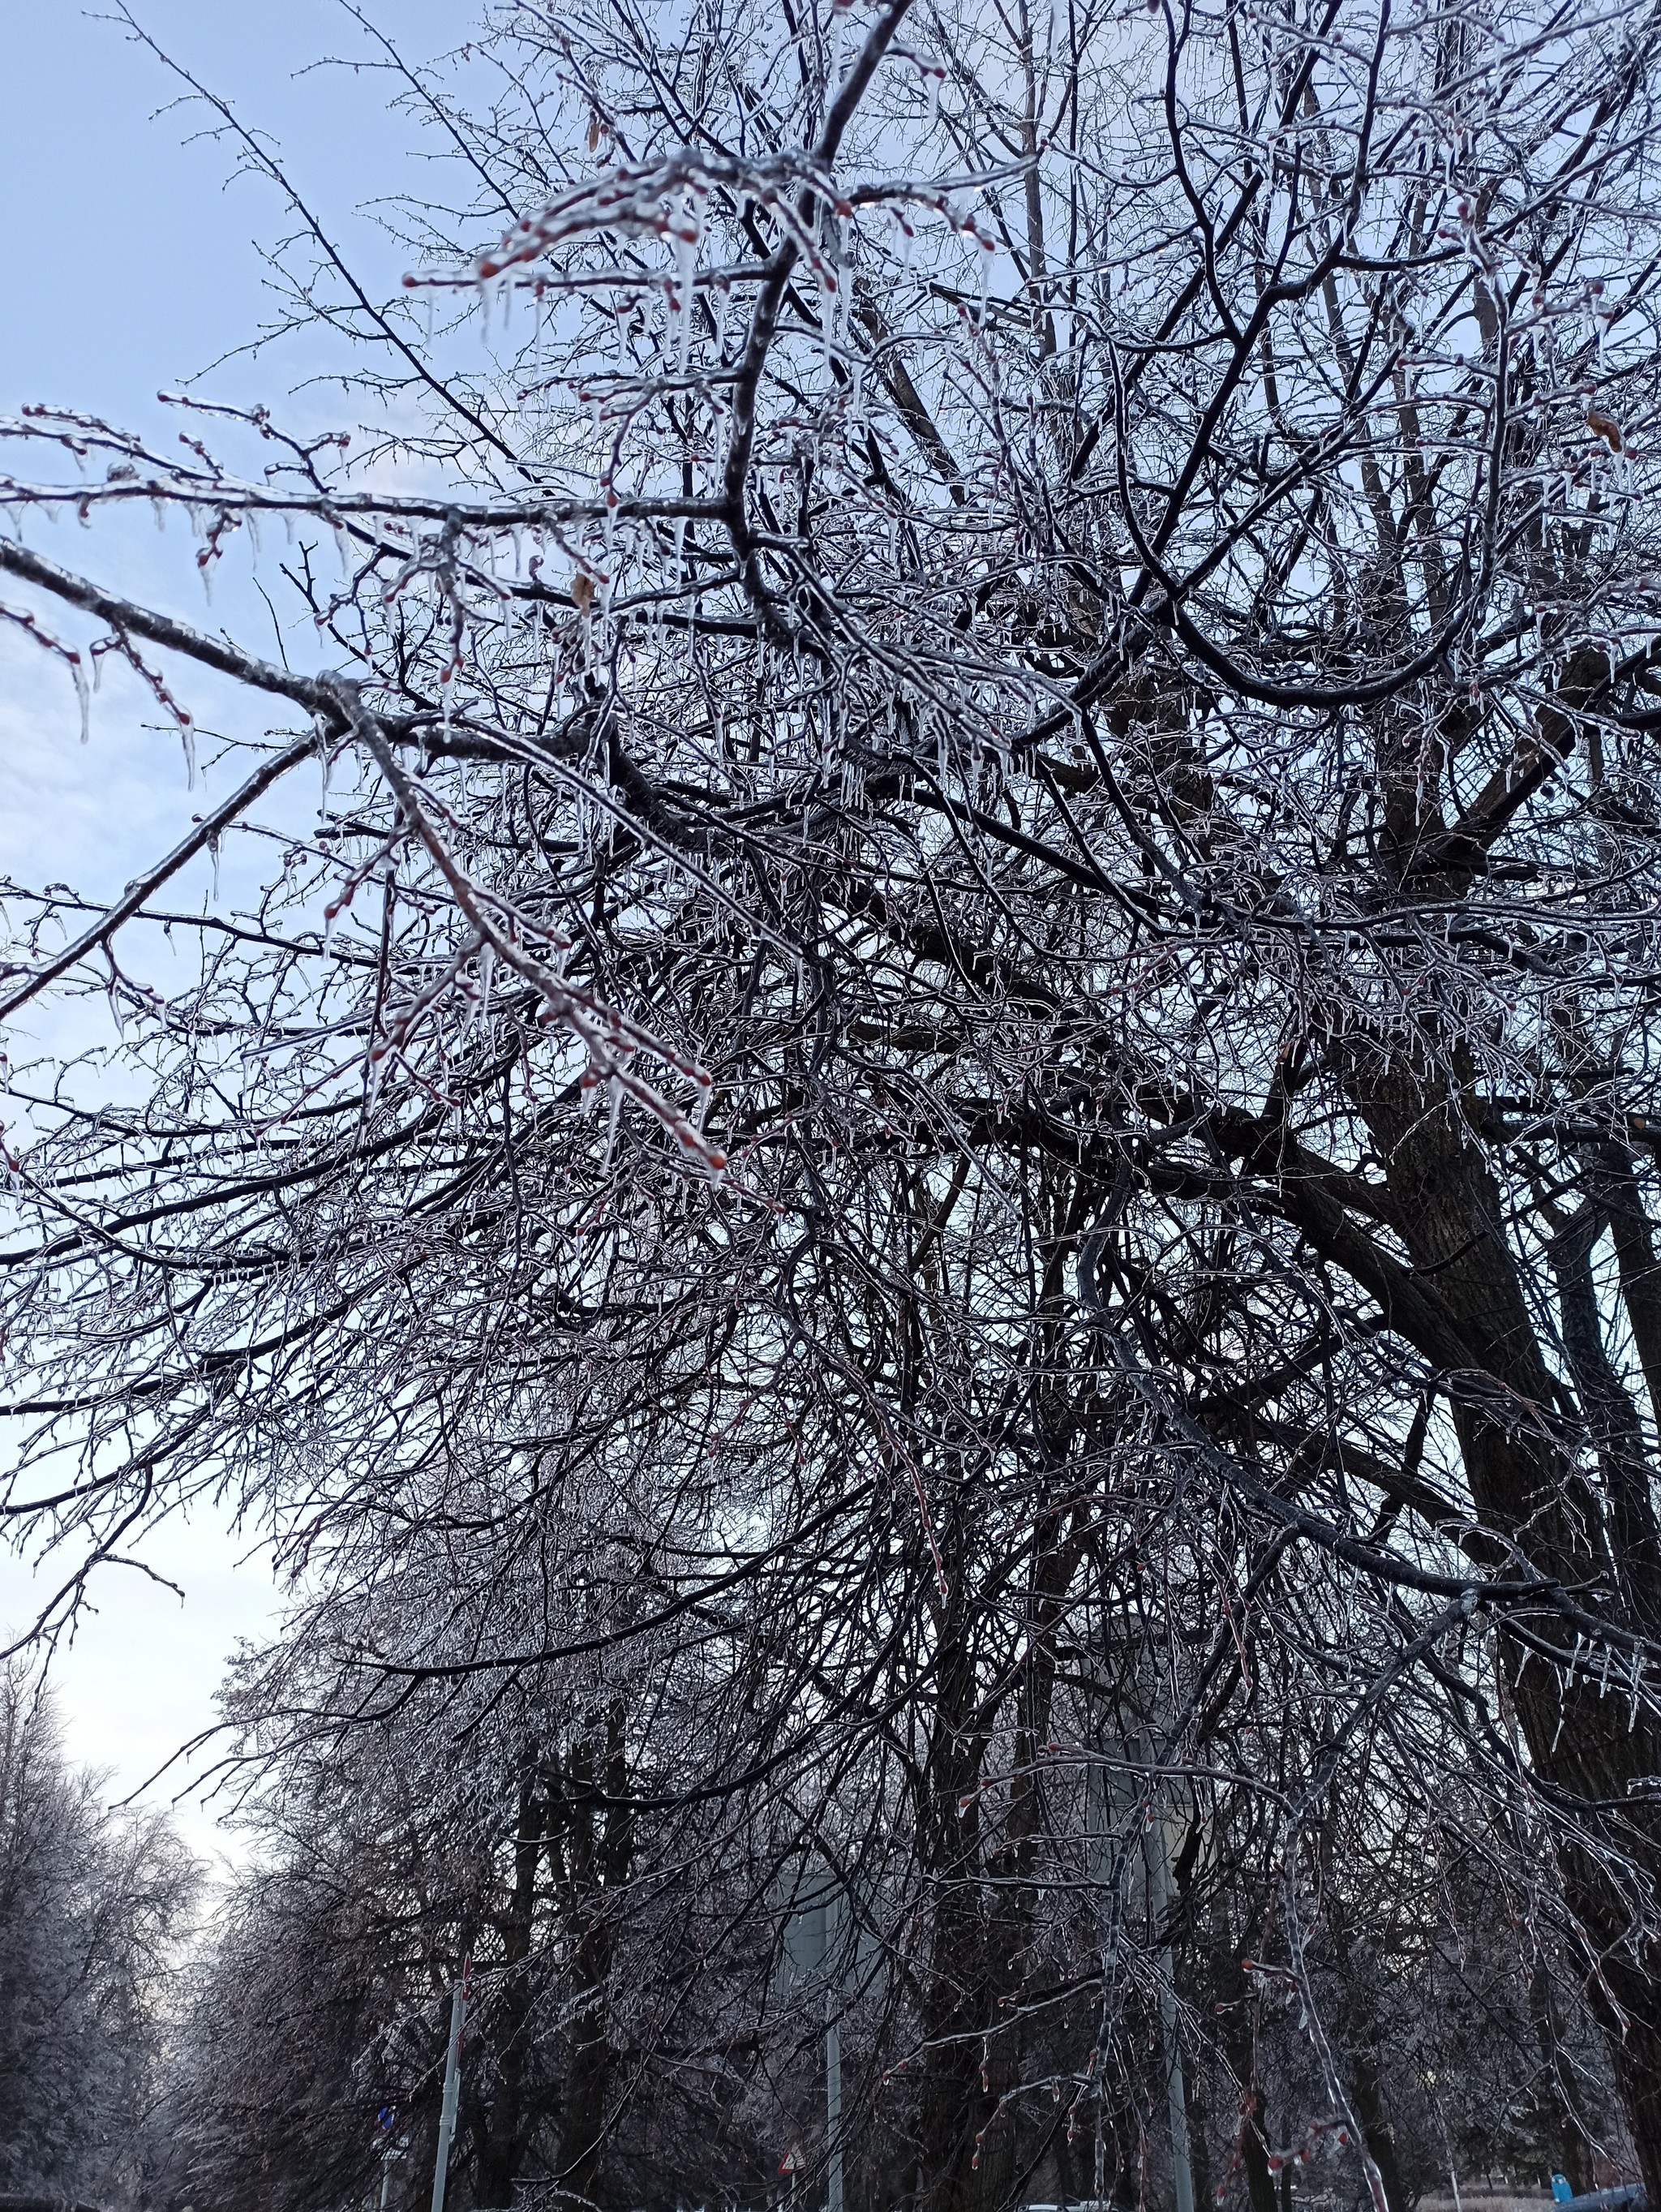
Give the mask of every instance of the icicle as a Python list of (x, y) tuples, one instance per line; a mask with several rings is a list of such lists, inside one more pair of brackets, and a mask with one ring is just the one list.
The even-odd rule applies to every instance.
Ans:
[(353, 557), (350, 536), (343, 523), (336, 520), (332, 525), (337, 556), (343, 580), (349, 584), (352, 581), (353, 571), (352, 562)]
[(827, 61), (827, 81), (832, 87), (840, 86), (846, 74), (845, 27), (847, 11), (847, 0), (833, 0)]
[[(187, 773), (187, 791), (195, 791), (197, 780), (197, 762), (193, 727), (187, 722), (179, 724), (179, 733)], [(216, 856), (217, 844), (216, 839), (212, 844)], [(217, 890), (217, 877), (215, 873), (215, 894)]]
[(676, 588), (682, 583), (684, 575), (684, 544), (688, 518), (683, 514), (674, 516), (671, 526), (674, 562), (672, 580)]
[(680, 317), (678, 374), (683, 378), (688, 374), (693, 321), (694, 283), (700, 240), (700, 227), (689, 194), (682, 207), (681, 222), (673, 233), (676, 273), (675, 295)]
[[(221, 837), (217, 832), (209, 838), (207, 848), (210, 857), (212, 895), (215, 902), (219, 900), (221, 885), (220, 870)], [(192, 776), (194, 769), (192, 756)]]
[(90, 696), (84, 666), (81, 654), (76, 651), (70, 655), (70, 669), (78, 703), (80, 720), (80, 742), (84, 745), (88, 742), (90, 720)]

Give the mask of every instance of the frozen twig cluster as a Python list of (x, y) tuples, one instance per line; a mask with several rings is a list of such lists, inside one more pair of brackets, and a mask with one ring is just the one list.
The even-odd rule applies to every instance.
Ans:
[[(110, 913), (21, 885), (1, 1011), (14, 1020), (49, 987), (108, 994), (124, 1026), (118, 1097), (12, 1056), (32, 1134), (11, 1154), (6, 1317), (14, 1522), (107, 1548), (131, 1522), (204, 1483), (239, 1486), (323, 1594), (283, 1706), (300, 1731), (512, 1703), (585, 1715), (525, 1800), (550, 1820), (605, 1745), (630, 1816), (624, 1888), (698, 1805), (729, 1808), (700, 1844), (724, 1870), (843, 1839), (888, 1959), (867, 2102), (913, 2147), (913, 2191), (943, 2205), (1001, 2205), (1058, 2128), (1131, 2160), (1137, 2024), (1178, 1977), (1186, 2024), (1246, 2094), (1237, 2169), (1270, 2190), (1251, 2041), (1203, 2022), (1260, 2002), (1230, 1958), (1276, 1948), (1328, 2071), (1347, 2063), (1332, 2019), (1369, 1982), (1356, 1903), (1385, 1863), (1436, 1922), (1405, 1866), (1491, 1864), (1579, 1966), (1652, 2191), (1661, 2187), (1661, 1551), (1655, 1486), (1661, 1383), (1654, 1028), (1661, 975), (1661, 517), (1649, 464), (1658, 400), (1654, 21), (1647, 9), (1096, 8), (700, 5), (663, 39), (627, 5), (500, 11), (490, 100), (406, 69), (476, 198), (466, 216), (411, 215), (412, 283), (373, 302), (299, 197), (292, 310), (339, 333), (367, 434), (292, 436), (269, 410), (192, 411), (178, 454), (74, 413), (15, 422), (0, 551), (25, 624), (74, 675), (118, 652), (185, 730), (194, 667), (290, 704), (295, 722)], [(37, 550), (37, 521), (143, 502), (184, 519), (205, 579), (240, 532), (300, 626), (294, 670), (99, 585)], [(281, 860), (233, 912), (175, 913), (166, 886), (221, 837), (259, 832)], [(1333, 2089), (1386, 2200), (1407, 2201), (1373, 2083)], [(1154, 1808), (1183, 1831), (1168, 1911), (1134, 1880)], [(197, 933), (190, 983), (151, 987), (156, 930)], [(325, 803), (306, 827), (283, 794), (322, 758)]]

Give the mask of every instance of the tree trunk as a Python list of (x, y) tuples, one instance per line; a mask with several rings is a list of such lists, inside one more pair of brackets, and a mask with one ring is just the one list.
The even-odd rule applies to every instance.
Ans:
[(514, 1841), (514, 1875), (509, 1903), (499, 1923), (502, 1949), (502, 1988), (488, 2025), (495, 2061), (496, 2084), (482, 2135), (476, 2182), (476, 2203), (482, 2208), (506, 2207), (525, 2152), (524, 2075), (530, 2050), (532, 1992), (527, 1967), (531, 1944), (536, 1870), (543, 1842), (543, 1809), (535, 1786), (535, 1763), (528, 1762), (522, 1778)]
[(594, 1781), (595, 1747), (585, 1740), (573, 1749), (563, 1792), (566, 1881), (568, 1907), (576, 1932), (572, 1972), (573, 2005), (567, 2029), (569, 2051), (557, 2184), (561, 2198), (592, 2203), (609, 2126), (609, 2094), (615, 2065), (609, 2021), (609, 1981), (613, 1960), (612, 1895), (627, 1883), (633, 1868), (633, 1823), (626, 1802), (627, 1780), (622, 1705), (615, 1700), (608, 1711), (603, 1767), (607, 1802), (603, 1814)]
[(1543, 1957), (1537, 1960), (1530, 1981), (1530, 2006), (1546, 2075), (1545, 2118), (1556, 2142), (1559, 2167), (1578, 2195), (1595, 2186), (1589, 2136), (1574, 2098), (1571, 2074), (1561, 2051), (1559, 2023), (1549, 1971)]
[[(921, 1796), (923, 1863), (933, 1889), (930, 1965), (923, 1995), (924, 2057), (918, 2118), (920, 2202), (928, 2212), (977, 2212), (998, 2202), (990, 2187), (995, 2171), (981, 2155), (980, 2134), (991, 2120), (995, 2101), (982, 2069), (983, 2042), (991, 2024), (986, 1982), (987, 1937), (982, 1895), (979, 1783), (982, 1750), (973, 1726), (974, 1673), (961, 1544), (939, 1621), (937, 1673), (939, 1687)], [(943, 1528), (943, 1542), (961, 1531)]]
[[(1279, 2212), (1274, 2176), (1269, 2166), (1266, 2098), (1259, 2076), (1256, 2037), (1252, 2015), (1253, 1997), (1240, 1961), (1240, 1945), (1223, 1918), (1213, 1958), (1212, 1977), (1219, 2041), (1240, 2100), (1239, 2148), (1251, 2212)], [(1197, 2187), (1197, 2203), (1209, 2201)]]
[[(1353, 1071), (1350, 1088), (1383, 1158), (1395, 1212), (1426, 1305), (1413, 1315), (1445, 1327), (1446, 1340), (1419, 1347), (1444, 1367), (1451, 1347), (1463, 1350), (1467, 1370), (1451, 1394), (1470, 1497), (1483, 1527), (1618, 1627), (1634, 1627), (1617, 1595), (1630, 1580), (1612, 1547), (1610, 1522), (1638, 1511), (1629, 1495), (1614, 1515), (1557, 1444), (1559, 1395), (1543, 1358), (1505, 1232), (1498, 1187), (1451, 1093), (1374, 1065)], [(1585, 1840), (1566, 1839), (1559, 1854), (1567, 1899), (1580, 1925), (1630, 2129), (1652, 2203), (1661, 2203), (1661, 1945), (1634, 1920), (1634, 1899), (1609, 1869), (1624, 1858), (1639, 1884), (1652, 1892), (1661, 1876), (1661, 1810), (1652, 1794), (1661, 1753), (1652, 1722), (1580, 1674), (1563, 1680), (1502, 1627), (1499, 1650), (1508, 1690), (1535, 1773), (1561, 1805), (1567, 1799)], [(1527, 1623), (1560, 1645), (1574, 1638), (1544, 1607)], [(1629, 1218), (1622, 1232), (1636, 1272), (1643, 1265), (1639, 1233)], [(1408, 1316), (1391, 1316), (1412, 1336)]]
[(1410, 2201), (1402, 2177), (1394, 2124), (1384, 2088), (1379, 2062), (1381, 2036), (1373, 1990), (1367, 1979), (1366, 1951), (1358, 1960), (1351, 1943), (1347, 1915), (1337, 1886), (1329, 1886), (1324, 1907), (1332, 1954), (1343, 1989), (1350, 2033), (1346, 2037), (1349, 2099), (1367, 2151), (1377, 2169), (1391, 2212), (1410, 2212)]

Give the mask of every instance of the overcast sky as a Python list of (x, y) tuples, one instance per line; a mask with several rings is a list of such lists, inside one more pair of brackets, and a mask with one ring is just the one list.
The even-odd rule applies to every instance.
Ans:
[[(226, 185), (232, 153), (203, 136), (200, 114), (168, 106), (181, 88), (114, 22), (61, 0), (13, 0), (3, 9), (4, 65), (0, 70), (0, 415), (34, 400), (75, 406), (140, 428), (179, 426), (155, 400), (246, 340), (270, 311), (257, 245), (280, 234), (283, 214), (269, 185), (247, 178)], [(185, 1591), (183, 1601), (135, 1569), (109, 1571), (97, 1586), (97, 1608), (57, 1666), (59, 1703), (74, 1754), (109, 1770), (116, 1793), (132, 1789), (214, 1717), (213, 1695), (236, 1639), (268, 1630), (278, 1601), (256, 1531), (233, 1529), (222, 1510), (155, 1531), (142, 1559)], [(194, 807), (176, 740), (142, 727), (155, 709), (118, 680), (98, 699), (90, 744), (81, 748), (72, 694), (45, 654), (0, 633), (0, 874), (109, 895), (176, 838)], [(384, 76), (306, 68), (326, 55), (362, 59), (373, 50), (339, 0), (282, 0), (282, 5), (227, 6), (224, 0), (134, 0), (132, 14), (168, 52), (277, 140), (293, 174), (378, 274), (389, 273), (389, 246), (355, 210), (413, 183), (410, 125), (386, 114)], [(159, 540), (144, 531), (40, 542), (43, 550), (200, 620), (181, 540)], [(466, 37), (471, 0), (372, 0), (364, 10), (420, 60)], [(319, 363), (294, 347), (262, 362), (231, 361), (200, 389), (243, 404), (288, 392)], [(0, 1625), (21, 1626), (39, 1604), (44, 1581), (0, 1552)], [(186, 1799), (177, 1815), (194, 1848), (222, 1849), (209, 1809)]]

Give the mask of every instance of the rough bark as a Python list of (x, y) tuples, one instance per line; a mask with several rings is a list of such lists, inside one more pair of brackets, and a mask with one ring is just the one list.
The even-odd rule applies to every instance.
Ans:
[[(1504, 1232), (1498, 1186), (1450, 1091), (1377, 1066), (1358, 1068), (1351, 1088), (1384, 1160), (1392, 1204), (1417, 1277), (1429, 1285), (1467, 1356), (1476, 1385), (1455, 1392), (1454, 1415), (1472, 1502), (1484, 1528), (1616, 1626), (1631, 1626), (1619, 1593), (1632, 1582), (1613, 1546), (1616, 1521), (1556, 1441), (1556, 1394), (1527, 1308), (1517, 1262)], [(1501, 1631), (1500, 1658), (1532, 1767), (1544, 1786), (1578, 1810), (1585, 1841), (1566, 1843), (1561, 1855), (1566, 1893), (1597, 1976), (1617, 2075), (1646, 2185), (1661, 2203), (1661, 1943), (1634, 1927), (1633, 1896), (1661, 1888), (1661, 1820), (1649, 1786), (1661, 1765), (1661, 1746), (1646, 1717), (1629, 1723), (1628, 1704), (1578, 1674), (1565, 1680), (1537, 1660), (1531, 1666), (1517, 1636)], [(1561, 1643), (1561, 1626), (1544, 1609), (1529, 1624)]]
[[(628, 1804), (623, 1707), (615, 1700), (606, 1714), (604, 1738), (597, 1757), (591, 1741), (580, 1741), (568, 1757), (560, 1786), (562, 1813), (564, 1875), (569, 1916), (573, 1930), (567, 2068), (557, 2185), (561, 2199), (591, 2203), (603, 2158), (616, 2057), (609, 2035), (609, 1997), (615, 1947), (613, 1916), (617, 1892), (627, 1883), (633, 1863), (633, 1831)], [(605, 1805), (596, 1785), (597, 1765), (603, 1779)]]

